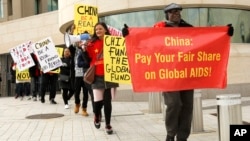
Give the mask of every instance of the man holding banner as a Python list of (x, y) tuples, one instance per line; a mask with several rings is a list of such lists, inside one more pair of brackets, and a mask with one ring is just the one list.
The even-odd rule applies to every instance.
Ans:
[[(157, 80), (159, 85), (158, 89), (151, 87), (154, 91), (163, 91), (164, 102), (167, 106), (165, 120), (165, 125), (167, 133), (166, 141), (175, 141), (175, 137), (179, 141), (187, 141), (188, 136), (190, 135), (193, 109), (193, 98), (194, 92), (193, 88), (215, 87), (219, 85), (214, 86), (210, 85), (198, 86), (197, 83), (201, 82), (201, 79), (195, 79), (191, 78), (194, 76), (191, 72), (188, 76), (186, 71), (192, 64), (191, 70), (200, 66), (196, 62), (195, 54), (192, 55), (190, 50), (189, 58), (183, 59), (182, 53), (184, 53), (186, 49), (195, 48), (200, 40), (196, 42), (197, 40), (192, 39), (192, 44), (188, 44), (183, 45), (180, 51), (175, 54), (177, 49), (177, 41), (173, 43), (173, 46), (168, 44), (169, 38), (173, 39), (175, 38), (172, 34), (179, 34), (171, 31), (174, 31), (169, 29), (158, 38), (165, 37), (165, 43), (162, 50), (160, 42), (154, 43), (161, 47), (155, 49), (155, 55), (158, 51), (163, 54), (165, 53), (169, 54), (169, 60), (164, 60), (167, 61), (163, 63), (159, 61), (158, 65), (164, 64), (166, 72), (172, 69), (176, 72), (181, 65), (178, 66), (176, 62), (182, 62), (182, 64), (186, 64), (182, 74), (176, 75), (170, 75), (170, 73), (166, 73), (169, 77), (158, 77), (161, 79), (156, 79), (155, 75), (151, 75), (151, 77), (147, 79), (148, 81), (147, 85), (151, 85), (151, 81), (153, 82)], [(188, 27), (181, 29), (184, 31), (189, 29), (186, 29), (193, 26), (189, 24), (182, 19), (181, 18), (181, 13), (182, 7), (177, 4), (173, 3), (166, 6), (164, 10), (166, 21), (157, 22), (154, 27), (158, 29), (153, 29), (155, 30), (147, 29), (155, 33), (159, 32), (159, 28), (170, 27)], [(145, 76), (137, 76), (133, 75), (132, 69), (136, 64), (138, 68), (139, 67), (144, 65), (143, 62), (138, 64), (139, 56), (144, 53), (140, 49), (139, 43), (131, 41), (135, 35), (133, 36), (129, 36), (126, 40), (127, 50), (129, 49), (128, 54), (132, 51), (137, 52), (133, 61), (129, 60), (129, 63), (133, 63), (134, 60), (136, 60), (134, 64), (130, 64), (131, 68), (132, 82), (140, 79)], [(148, 35), (145, 33), (141, 39), (143, 39), (144, 51), (147, 46), (146, 46), (151, 38), (152, 34)], [(133, 84), (136, 91), (145, 91), (150, 90), (150, 87), (145, 88), (143, 84), (137, 85)], [(137, 37), (143, 33), (144, 29), (132, 29), (133, 33), (138, 34)], [(122, 31), (124, 37), (130, 33), (126, 24)], [(233, 28), (230, 24), (228, 30), (227, 34), (232, 37), (233, 34)], [(224, 60), (218, 59), (217, 62), (223, 62)], [(225, 87), (225, 83), (224, 83), (219, 87)], [(134, 54), (129, 54), (131, 59)], [(133, 50), (128, 46), (134, 46)], [(225, 65), (227, 62), (227, 58), (225, 57)], [(219, 72), (215, 68), (213, 72)], [(167, 50), (173, 52), (162, 52)], [(203, 77), (208, 78), (207, 80), (211, 79), (209, 75), (209, 77)], [(156, 64), (153, 68), (157, 68)], [(225, 82), (223, 78), (221, 82)], [(187, 84), (187, 86), (183, 86), (183, 84)], [(168, 82), (167, 85), (163, 82)], [(202, 60), (203, 62), (207, 63), (206, 61)], [(181, 36), (177, 35), (176, 38)], [(225, 56), (229, 54), (225, 53)], [(156, 73), (150, 73), (153, 74), (158, 74)], [(177, 60), (181, 58), (182, 60)], [(149, 61), (148, 65), (151, 63)], [(198, 38), (202, 35), (199, 35)], [(152, 62), (155, 60), (151, 60)], [(199, 63), (201, 64), (201, 60)], [(173, 76), (177, 78), (171, 77)], [(189, 83), (193, 85), (189, 85)]]
[[(186, 141), (190, 133), (191, 127), (193, 108), (193, 99), (194, 91), (195, 90), (192, 89), (188, 90), (175, 91), (167, 92), (163, 92), (164, 102), (167, 106), (165, 120), (165, 125), (167, 132), (167, 134), (166, 141), (174, 141), (175, 136), (177, 136), (177, 141)], [(193, 26), (189, 24), (182, 19), (181, 20), (181, 15), (180, 13), (182, 9), (182, 7), (181, 6), (174, 3), (172, 3), (164, 8), (165, 15), (166, 19), (166, 22), (159, 22), (154, 25), (154, 27), (191, 27)]]

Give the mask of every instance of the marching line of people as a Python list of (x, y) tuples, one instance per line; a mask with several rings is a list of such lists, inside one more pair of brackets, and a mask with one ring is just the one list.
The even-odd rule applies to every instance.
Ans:
[[(45, 103), (45, 94), (49, 86), (49, 99), (51, 104), (58, 104), (55, 100), (56, 94), (56, 87), (59, 79), (59, 86), (62, 91), (62, 95), (65, 109), (69, 109), (69, 101), (74, 94), (75, 104), (74, 110), (75, 114), (79, 113), (81, 107), (83, 116), (88, 116), (87, 108), (89, 97), (90, 95), (94, 117), (93, 123), (96, 129), (100, 129), (101, 125), (102, 112), (102, 108), (104, 109), (105, 125), (105, 130), (107, 134), (113, 134), (113, 129), (111, 125), (112, 105), (112, 96), (114, 95), (115, 91), (119, 84), (105, 81), (104, 78), (104, 59), (103, 57), (104, 43), (103, 39), (105, 35), (111, 35), (105, 22), (98, 22), (94, 27), (94, 32), (93, 36), (77, 42), (69, 47), (64, 49), (62, 58), (61, 59), (63, 64), (60, 68), (60, 73), (51, 72), (45, 73), (39, 70), (39, 63), (38, 63), (35, 55), (31, 55), (36, 65), (28, 70), (31, 78), (29, 81), (22, 81), (16, 80), (16, 88), (17, 97), (23, 97), (24, 92), (30, 91), (27, 87), (31, 87), (33, 99), (35, 102), (38, 93), (41, 98), (41, 103)], [(191, 128), (193, 105), (193, 97), (194, 89), (189, 90), (169, 91), (163, 92), (164, 102), (167, 106), (165, 120), (165, 125), (167, 133), (166, 137), (166, 141), (187, 141), (190, 134)], [(167, 20), (155, 23), (154, 28), (176, 27), (180, 28), (183, 27), (188, 27), (192, 28), (193, 26), (183, 20), (181, 16), (182, 7), (177, 4), (173, 3), (166, 6), (163, 11)], [(94, 81), (91, 85), (83, 81), (84, 73), (85, 73), (90, 66), (95, 66), (95, 76)], [(124, 37), (129, 35), (128, 27), (125, 23), (122, 33)], [(228, 35), (233, 36), (233, 27), (229, 24)], [(83, 94), (82, 105), (80, 96), (81, 90)], [(16, 66), (11, 66), (14, 71)], [(31, 93), (26, 93), (24, 94), (28, 95)]]

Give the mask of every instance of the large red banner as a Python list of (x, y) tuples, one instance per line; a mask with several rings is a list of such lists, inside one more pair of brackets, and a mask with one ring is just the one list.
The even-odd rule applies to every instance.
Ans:
[(128, 59), (132, 81), (133, 89), (136, 92), (171, 91), (192, 89), (211, 88), (225, 88), (227, 83), (227, 70), (230, 42), (230, 38), (227, 34), (228, 27), (197, 27), (165, 28), (129, 28), (129, 34), (126, 38), (126, 47)]

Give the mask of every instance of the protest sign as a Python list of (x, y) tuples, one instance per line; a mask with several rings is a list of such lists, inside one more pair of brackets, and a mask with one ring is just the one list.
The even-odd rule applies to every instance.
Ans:
[(227, 83), (227, 69), (229, 53), (230, 38), (227, 34), (228, 27), (197, 27), (187, 28), (184, 27), (180, 28), (129, 28), (129, 34), (126, 38), (126, 46), (133, 87), (135, 92), (167, 91), (208, 88), (225, 88)]
[(110, 34), (114, 36), (122, 36), (122, 32), (116, 28), (113, 27), (109, 25), (107, 25), (109, 30)]
[[(64, 49), (62, 48), (64, 47), (56, 47), (57, 52), (60, 58), (62, 58)], [(48, 71), (51, 73), (60, 73), (60, 68), (58, 68), (52, 71)]]
[(17, 68), (21, 71), (29, 68), (35, 65), (35, 64), (30, 54), (30, 50), (31, 42), (25, 42), (27, 43), (23, 43), (15, 47), (10, 49), (10, 53), (12, 57), (12, 58), (17, 65)]
[(125, 45), (125, 41), (123, 37), (113, 36), (105, 35), (104, 38), (104, 59), (105, 81), (107, 81), (119, 83), (130, 84), (131, 82), (131, 78), (129, 69), (128, 62)]
[(21, 71), (18, 69), (16, 69), (16, 80), (21, 81), (30, 80), (29, 72), (28, 69), (26, 69), (22, 71)]
[(41, 67), (41, 70), (45, 73), (57, 68), (61, 66), (62, 64), (62, 62), (59, 55), (51, 38), (52, 37), (48, 37), (46, 38), (41, 40), (37, 42), (32, 46), (35, 54), (37, 57)]
[(75, 27), (74, 34), (77, 35), (84, 33), (86, 31), (90, 34), (94, 35), (94, 27), (95, 25), (98, 21), (98, 11), (97, 7), (86, 5), (80, 4), (76, 4), (74, 8), (74, 23)]

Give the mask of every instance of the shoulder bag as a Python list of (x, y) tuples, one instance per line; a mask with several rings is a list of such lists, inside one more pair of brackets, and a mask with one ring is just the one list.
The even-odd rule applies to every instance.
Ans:
[[(84, 82), (89, 83), (87, 84), (92, 84), (94, 82), (95, 76), (95, 70), (96, 64), (95, 64), (91, 66), (90, 66), (84, 74), (83, 78)], [(98, 54), (97, 59), (98, 60), (99, 60), (102, 54), (103, 50)]]
[(59, 77), (60, 81), (68, 82), (69, 80), (69, 76), (68, 75), (60, 74)]

